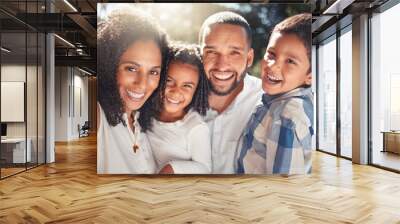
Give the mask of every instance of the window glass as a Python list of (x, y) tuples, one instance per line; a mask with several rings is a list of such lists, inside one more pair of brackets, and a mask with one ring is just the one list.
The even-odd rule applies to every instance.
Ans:
[(318, 146), (320, 150), (332, 153), (336, 153), (336, 73), (336, 40), (334, 35), (327, 42), (320, 45), (318, 49), (318, 99), (319, 103), (318, 108)]

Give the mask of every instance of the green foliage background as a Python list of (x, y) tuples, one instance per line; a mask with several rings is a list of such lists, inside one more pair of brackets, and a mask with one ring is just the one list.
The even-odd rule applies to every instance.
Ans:
[(307, 12), (311, 12), (311, 8), (309, 4), (283, 4), (269, 3), (265, 4), (249, 3), (117, 3), (108, 3), (106, 4), (100, 4), (98, 12), (98, 21), (102, 20), (111, 11), (117, 8), (134, 7), (146, 11), (152, 15), (168, 33), (172, 40), (180, 41), (188, 43), (198, 43), (198, 33), (203, 22), (209, 15), (225, 10), (236, 12), (244, 17), (249, 23), (253, 31), (253, 42), (252, 46), (255, 51), (255, 59), (252, 67), (249, 73), (255, 76), (259, 76), (260, 72), (260, 60), (264, 54), (270, 32), (276, 24), (288, 17), (300, 13)]

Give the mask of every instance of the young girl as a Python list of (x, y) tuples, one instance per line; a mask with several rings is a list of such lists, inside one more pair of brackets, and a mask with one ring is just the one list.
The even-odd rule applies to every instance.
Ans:
[[(153, 23), (154, 20), (136, 10), (124, 11), (116, 10), (106, 20), (98, 24), (98, 121), (97, 144), (97, 173), (102, 174), (140, 174), (155, 173), (156, 165), (146, 135), (142, 133), (138, 110), (143, 107), (156, 89), (163, 76), (161, 72), (163, 57), (168, 51), (165, 33), (160, 30), (157, 24)], [(142, 125), (147, 126), (146, 121)]]
[(160, 170), (159, 174), (204, 174), (211, 173), (211, 147), (209, 130), (207, 125), (202, 119), (200, 115), (205, 115), (208, 105), (208, 84), (201, 60), (199, 50), (196, 46), (190, 45), (178, 45), (171, 48), (166, 68), (167, 76), (165, 83), (160, 83), (160, 87), (158, 97), (158, 108), (154, 108), (156, 112), (154, 116), (151, 129), (147, 133), (156, 162)]

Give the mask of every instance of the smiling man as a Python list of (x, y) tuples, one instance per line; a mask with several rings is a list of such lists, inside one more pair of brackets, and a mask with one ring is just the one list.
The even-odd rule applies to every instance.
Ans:
[(210, 108), (205, 119), (209, 126), (211, 132), (213, 173), (220, 174), (231, 174), (235, 173), (238, 154), (238, 149), (242, 146), (243, 131), (255, 107), (261, 100), (262, 91), (261, 88), (261, 80), (255, 77), (248, 75), (247, 71), (253, 62), (254, 55), (254, 51), (251, 47), (252, 37), (251, 29), (247, 21), (241, 16), (232, 12), (220, 12), (210, 16), (204, 21), (199, 34), (199, 43), (201, 47), (205, 72), (210, 83), (211, 91), (209, 98), (209, 102)]

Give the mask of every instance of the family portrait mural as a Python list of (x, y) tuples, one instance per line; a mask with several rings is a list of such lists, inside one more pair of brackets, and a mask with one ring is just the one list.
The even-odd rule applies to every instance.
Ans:
[(313, 93), (311, 87), (313, 76), (311, 70), (311, 12), (308, 4), (199, 3), (100, 3), (98, 7), (97, 45), (98, 91), (97, 115), (98, 119), (97, 146), (97, 174), (257, 174), (280, 175), (307, 174), (311, 173), (313, 124)]

